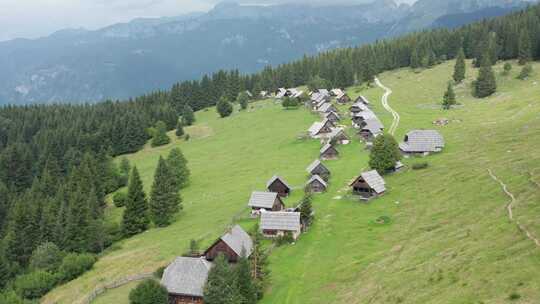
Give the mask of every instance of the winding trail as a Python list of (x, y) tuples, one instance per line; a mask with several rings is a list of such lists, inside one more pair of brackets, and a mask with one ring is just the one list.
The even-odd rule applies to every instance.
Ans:
[(381, 101), (383, 106), (387, 111), (391, 113), (393, 117), (393, 121), (391, 126), (388, 131), (390, 135), (394, 135), (400, 121), (400, 115), (395, 111), (391, 108), (388, 102), (388, 97), (393, 93), (392, 90), (382, 84), (378, 78), (375, 78), (375, 81), (376, 85), (383, 89), (385, 92), (382, 97)]
[(492, 179), (500, 184), (504, 193), (511, 199), (506, 208), (508, 213), (508, 217), (510, 221), (515, 222), (519, 229), (521, 231), (531, 240), (536, 244), (536, 246), (540, 247), (540, 240), (535, 237), (528, 229), (517, 220), (514, 219), (513, 211), (513, 207), (516, 201), (515, 197), (508, 189), (507, 185), (505, 184), (499, 179), (493, 173), (491, 169), (487, 169), (488, 172)]

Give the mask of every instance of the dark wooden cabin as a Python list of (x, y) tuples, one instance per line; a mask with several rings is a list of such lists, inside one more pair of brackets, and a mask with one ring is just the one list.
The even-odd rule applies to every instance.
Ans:
[(204, 304), (204, 294), (203, 290), (207, 280), (208, 274), (212, 264), (203, 258), (183, 257), (177, 257), (164, 271), (161, 281), (161, 284), (167, 289), (169, 301), (170, 304)]
[(364, 172), (353, 181), (350, 185), (352, 189), (353, 194), (358, 195), (365, 199), (368, 199), (379, 196), (384, 194), (386, 190), (385, 185), (384, 179), (380, 176), (378, 172), (374, 170), (370, 171)]
[(329, 144), (327, 144), (321, 148), (320, 153), (320, 158), (324, 160), (337, 159), (339, 155), (339, 153), (335, 147), (328, 143)]
[(267, 183), (267, 189), (269, 192), (273, 192), (278, 193), (278, 195), (282, 197), (286, 197), (290, 194), (291, 190), (291, 187), (287, 184), (285, 180), (278, 176), (273, 176)]
[(327, 167), (323, 164), (317, 159), (306, 168), (306, 171), (311, 175), (309, 176), (314, 176), (316, 175), (322, 178), (323, 180), (328, 181), (328, 180), (330, 176), (330, 172)]
[(263, 210), (266, 211), (280, 211), (286, 208), (278, 193), (274, 192), (268, 192), (254, 191), (251, 195), (248, 205), (252, 210), (252, 214), (257, 215)]
[(321, 193), (325, 191), (326, 191), (327, 185), (326, 181), (322, 179), (319, 175), (313, 175), (310, 179), (306, 184), (306, 190), (313, 193)]
[(233, 263), (237, 262), (243, 253), (247, 258), (251, 255), (253, 247), (253, 243), (251, 238), (240, 226), (236, 225), (212, 244), (203, 254), (207, 260), (212, 261), (220, 254), (224, 254), (227, 258), (229, 262)]

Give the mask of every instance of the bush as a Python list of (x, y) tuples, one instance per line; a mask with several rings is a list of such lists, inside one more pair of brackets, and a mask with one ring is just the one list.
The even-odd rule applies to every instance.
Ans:
[(521, 298), (521, 295), (515, 292), (514, 292), (510, 294), (508, 298), (509, 300), (513, 300), (511, 301), (517, 300)]
[(30, 301), (25, 300), (15, 293), (16, 292), (12, 290), (8, 290), (1, 293), (0, 294), (0, 303), (5, 304), (30, 304)]
[(224, 118), (229, 116), (232, 114), (233, 110), (233, 106), (225, 96), (223, 96), (219, 101), (216, 106), (217, 112), (219, 113), (220, 117)]
[(127, 193), (124, 191), (119, 191), (113, 194), (113, 202), (116, 207), (124, 207), (127, 199)]
[(517, 78), (521, 80), (525, 80), (526, 79), (531, 75), (533, 70), (531, 65), (530, 64), (526, 64), (522, 69), (520, 73)]
[(293, 237), (292, 232), (286, 232), (284, 235), (280, 236), (275, 239), (275, 242), (277, 246), (280, 246), (293, 243), (294, 242), (294, 238)]
[(162, 278), (164, 271), (166, 267), (164, 266), (159, 267), (157, 270), (155, 270), (153, 274), (155, 278), (160, 279)]
[(52, 273), (45, 271), (39, 270), (27, 274), (21, 275), (16, 278), (14, 282), (14, 287), (16, 292), (22, 297), (30, 299), (35, 299), (39, 298), (45, 294), (55, 286), (57, 282), (57, 278)]
[(168, 293), (165, 287), (164, 287), (156, 281), (150, 279), (142, 282), (134, 289), (130, 292), (129, 297), (130, 304), (168, 304)]
[(77, 277), (91, 268), (96, 261), (96, 257), (91, 254), (80, 254), (70, 253), (63, 259), (59, 269), (59, 274), (63, 282), (71, 280)]
[(47, 242), (40, 245), (34, 250), (30, 259), (30, 269), (37, 270), (56, 271), (60, 265), (62, 261), (64, 255), (57, 245), (51, 242)]
[(413, 170), (420, 170), (428, 168), (428, 163), (426, 162), (420, 162), (413, 164), (412, 167)]

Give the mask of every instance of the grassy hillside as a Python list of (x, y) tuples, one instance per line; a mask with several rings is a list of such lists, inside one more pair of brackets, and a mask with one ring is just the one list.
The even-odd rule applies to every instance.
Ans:
[[(509, 199), (487, 173), (490, 168), (508, 187), (515, 196), (514, 215), (533, 234), (540, 238), (540, 131), (540, 106), (539, 97), (540, 65), (534, 65), (538, 73), (528, 81), (514, 80), (518, 68), (508, 77), (499, 76), (499, 92), (491, 98), (480, 100), (470, 97), (470, 83), (476, 71), (469, 68), (467, 82), (455, 88), (461, 107), (444, 112), (438, 105), (452, 71), (453, 62), (418, 73), (408, 70), (393, 71), (379, 76), (382, 83), (393, 90), (389, 103), (402, 116), (396, 137), (413, 128), (436, 128), (445, 136), (447, 147), (443, 153), (422, 159), (430, 163), (428, 169), (418, 171), (408, 170), (386, 178), (389, 190), (386, 196), (368, 204), (360, 204), (347, 195), (347, 183), (367, 165), (368, 155), (357, 141), (341, 148), (341, 160), (326, 162), (333, 174), (329, 191), (316, 197), (314, 204), (317, 220), (310, 230), (296, 244), (275, 250), (271, 257), (272, 285), (261, 303), (508, 303), (511, 296), (515, 303), (535, 303), (540, 297), (540, 249), (508, 220), (506, 208)], [(150, 185), (157, 158), (175, 146), (180, 146), (188, 157), (193, 175), (191, 185), (183, 192), (185, 209), (171, 227), (152, 230), (121, 243), (102, 257), (93, 270), (75, 281), (56, 289), (46, 297), (44, 303), (76, 303), (97, 285), (123, 276), (153, 270), (187, 249), (188, 239), (202, 237), (205, 245), (220, 234), (233, 216), (242, 212), (251, 190), (264, 188), (265, 181), (274, 173), (279, 173), (297, 187), (305, 181), (305, 168), (318, 154), (319, 142), (297, 140), (296, 135), (305, 130), (317, 117), (304, 110), (286, 111), (268, 101), (254, 104), (255, 109), (220, 120), (213, 111), (197, 113), (198, 123), (189, 130), (193, 140), (189, 142), (175, 142), (161, 149), (146, 149), (129, 157), (140, 169), (146, 186)], [(393, 118), (380, 105), (381, 89), (373, 88), (361, 92), (375, 104), (374, 109), (387, 127)], [(127, 303), (127, 295), (133, 284), (104, 294), (94, 303)], [(432, 120), (448, 117), (450, 124), (443, 127), (432, 126)], [(390, 224), (378, 224), (376, 219), (383, 215), (391, 218)], [(359, 88), (350, 88), (353, 96), (360, 94)], [(298, 194), (288, 200), (291, 205), (299, 198)], [(410, 158), (406, 163), (410, 164), (420, 160)]]

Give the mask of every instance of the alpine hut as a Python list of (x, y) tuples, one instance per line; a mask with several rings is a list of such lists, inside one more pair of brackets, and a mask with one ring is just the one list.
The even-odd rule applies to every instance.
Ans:
[(253, 191), (249, 200), (248, 206), (252, 208), (252, 215), (258, 215), (262, 211), (279, 211), (284, 210), (285, 206), (277, 192), (269, 192)]
[(265, 212), (261, 214), (260, 225), (260, 230), (263, 235), (267, 237), (277, 237), (282, 236), (286, 233), (291, 233), (293, 238), (297, 239), (301, 232), (300, 212)]
[(330, 141), (332, 141), (336, 144), (348, 144), (350, 140), (350, 139), (346, 133), (345, 132), (343, 128), (334, 128), (330, 134), (329, 133), (329, 137)]
[(319, 138), (324, 137), (332, 132), (332, 128), (336, 127), (335, 126), (329, 119), (325, 119), (324, 121), (320, 122), (316, 122), (310, 127), (308, 131), (311, 137), (314, 138)]
[(223, 254), (227, 258), (229, 262), (235, 263), (242, 257), (248, 257), (251, 255), (253, 248), (253, 243), (251, 237), (238, 225), (235, 226), (213, 243), (203, 254), (207, 260), (212, 261), (220, 254)]
[(317, 175), (327, 181), (328, 180), (330, 176), (330, 172), (327, 167), (322, 164), (320, 160), (317, 159), (306, 168), (306, 171), (311, 175), (309, 176)]
[(287, 184), (285, 180), (278, 176), (273, 176), (267, 183), (267, 189), (268, 191), (277, 193), (280, 197), (285, 197), (289, 195), (291, 191), (291, 187)]
[(320, 150), (320, 158), (324, 160), (338, 159), (339, 153), (337, 149), (329, 143), (326, 143)]
[(409, 155), (422, 154), (426, 155), (433, 152), (440, 152), (444, 148), (445, 144), (444, 140), (441, 134), (435, 130), (414, 130), (407, 133), (404, 138), (404, 142), (400, 143), (399, 146), (400, 150), (405, 154)]
[(332, 111), (325, 114), (325, 118), (329, 120), (334, 124), (335, 124), (341, 120), (341, 119), (340, 115), (336, 112)]
[(319, 108), (318, 106), (318, 111), (322, 113), (338, 112), (336, 111), (338, 111), (336, 107), (331, 103), (327, 102), (324, 102)]
[(364, 172), (349, 185), (352, 187), (353, 194), (358, 195), (365, 199), (368, 199), (382, 195), (383, 195), (386, 190), (385, 186), (385, 182), (383, 178), (379, 174), (376, 170), (371, 170), (373, 171)]
[(178, 257), (165, 269), (160, 283), (167, 289), (169, 299), (168, 303), (175, 304), (203, 304), (203, 292), (212, 264), (204, 258), (182, 257)]
[(362, 138), (363, 140), (367, 142), (371, 142), (375, 138), (383, 133), (384, 127), (380, 121), (375, 117), (368, 119), (364, 121), (363, 126), (359, 132), (359, 134)]
[(327, 186), (327, 182), (321, 177), (318, 175), (313, 175), (306, 184), (306, 190), (313, 193), (320, 193), (326, 191)]

